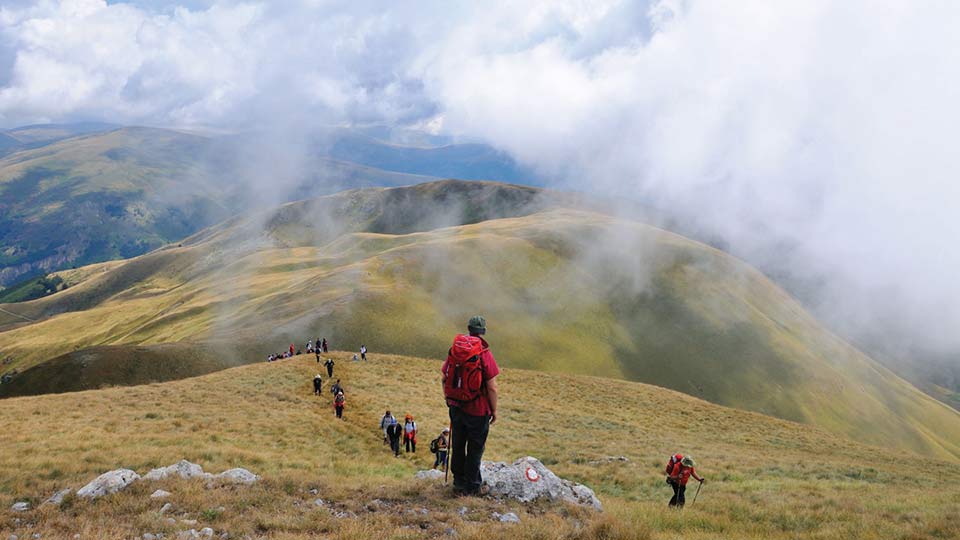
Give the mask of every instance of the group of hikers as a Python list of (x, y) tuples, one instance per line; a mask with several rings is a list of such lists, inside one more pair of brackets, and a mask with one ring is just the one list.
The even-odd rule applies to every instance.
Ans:
[[(441, 467), (453, 474), (453, 491), (459, 495), (485, 495), (490, 488), (483, 484), (480, 468), (490, 427), (496, 423), (498, 415), (498, 388), (496, 379), (500, 371), (485, 337), (487, 329), (485, 317), (477, 315), (468, 321), (466, 334), (457, 334), (441, 369), (444, 397), (448, 408), (449, 424), (430, 444), (430, 451), (436, 455), (433, 468)], [(387, 409), (379, 424), (384, 444), (389, 444), (394, 456), (399, 458), (402, 440), (406, 452), (415, 454), (418, 430), (417, 424), (412, 414), (406, 414), (402, 423)], [(665, 468), (666, 482), (673, 488), (673, 495), (668, 503), (670, 507), (684, 508), (687, 481), (692, 477), (702, 485), (706, 480), (695, 471), (696, 464), (691, 456), (677, 453), (671, 456)], [(331, 388), (337, 418), (342, 418), (345, 401), (342, 384), (338, 380)], [(318, 373), (314, 379), (314, 393), (321, 395), (322, 379)], [(326, 363), (328, 376), (332, 378), (334, 362), (329, 358)], [(319, 346), (312, 349), (327, 352), (327, 343), (318, 339)], [(361, 345), (360, 354), (366, 360), (366, 347)]]
[[(306, 354), (315, 353), (319, 363), (321, 351), (323, 353), (328, 352), (328, 344), (326, 338), (319, 338), (315, 341), (309, 339), (305, 346)], [(304, 350), (296, 348), (292, 342), (286, 351), (278, 353), (272, 353), (267, 356), (267, 361), (272, 362), (278, 360), (290, 358), (299, 355), (304, 354)]]

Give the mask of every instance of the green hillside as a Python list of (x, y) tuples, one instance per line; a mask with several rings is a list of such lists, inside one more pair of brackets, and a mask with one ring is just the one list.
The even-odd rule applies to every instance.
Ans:
[[(100, 272), (53, 296), (21, 304), (0, 306), (0, 356), (8, 359), (7, 369), (24, 370), (69, 350), (106, 345), (212, 341), (237, 343), (255, 358), (318, 335), (329, 337), (335, 348), (385, 350), (432, 357), (442, 355), (467, 318), (478, 311), (486, 314), (499, 357), (505, 366), (630, 379), (675, 389), (718, 403), (811, 424), (863, 441), (944, 457), (960, 457), (960, 414), (928, 397), (827, 331), (791, 298), (758, 272), (724, 253), (663, 230), (586, 211), (565, 209), (565, 197), (532, 189), (488, 183), (439, 182), (409, 188), (361, 190), (284, 206), (277, 210), (223, 223), (182, 242)], [(459, 220), (474, 224), (444, 227)]]
[[(6, 433), (0, 440), (0, 534), (28, 537), (130, 539), (149, 533), (175, 538), (181, 530), (210, 527), (233, 538), (450, 538), (482, 539), (559, 540), (644, 540), (737, 538), (750, 540), (945, 539), (960, 535), (960, 501), (953, 486), (960, 480), (959, 464), (866, 446), (818, 429), (712, 404), (662, 388), (616, 380), (505, 369), (500, 377), (500, 419), (491, 429), (485, 458), (506, 461), (533, 454), (559, 475), (592, 487), (604, 505), (603, 514), (563, 505), (452, 497), (439, 481), (414, 481), (414, 471), (430, 467), (433, 457), (422, 448), (447, 422), (437, 376), (439, 361), (373, 354), (367, 363), (352, 363), (348, 353), (333, 353), (348, 398), (343, 421), (335, 419), (328, 397), (313, 397), (309, 384), (317, 365), (311, 356), (246, 366), (172, 383), (5, 400), (0, 415)], [(264, 477), (255, 486), (206, 489), (202, 480), (137, 483), (122, 492), (91, 503), (68, 495), (63, 506), (37, 508), (44, 498), (65, 487), (77, 488), (104, 471), (126, 466), (142, 473), (182, 459), (193, 461), (214, 472), (242, 466)], [(662, 468), (667, 456), (678, 451), (694, 455), (707, 482), (697, 500), (682, 512), (667, 512), (668, 487), (663, 483)], [(393, 459), (383, 445), (377, 423), (385, 408), (416, 415), (421, 432), (419, 452)], [(522, 521), (514, 525), (495, 522), (490, 513), (516, 512)], [(14, 501), (31, 501), (34, 509), (17, 515), (8, 510)], [(158, 487), (173, 494), (163, 502), (149, 497)], [(164, 515), (157, 511), (166, 501), (174, 507)]]

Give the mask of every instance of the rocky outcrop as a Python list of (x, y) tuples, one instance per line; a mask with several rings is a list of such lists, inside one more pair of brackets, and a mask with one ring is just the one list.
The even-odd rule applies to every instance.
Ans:
[(42, 506), (49, 505), (60, 506), (63, 502), (64, 498), (68, 495), (73, 492), (73, 488), (66, 488), (57, 492), (42, 503)]
[(120, 491), (141, 478), (139, 474), (129, 469), (117, 469), (103, 474), (77, 491), (77, 497), (96, 499), (97, 498)]
[(164, 480), (168, 478), (178, 477), (186, 479), (197, 478), (209, 478), (213, 476), (209, 473), (204, 472), (201, 466), (190, 462), (186, 460), (182, 460), (177, 463), (169, 466), (155, 469), (152, 470), (143, 477), (146, 480)]
[(490, 487), (490, 495), (505, 498), (510, 498), (523, 502), (530, 502), (538, 499), (561, 500), (602, 510), (601, 502), (590, 488), (558, 477), (538, 460), (529, 456), (517, 460), (512, 465), (501, 462), (485, 462), (480, 466), (484, 484)]
[(235, 468), (223, 472), (217, 475), (213, 476), (214, 479), (226, 482), (249, 484), (254, 483), (260, 480), (261, 477), (243, 468)]

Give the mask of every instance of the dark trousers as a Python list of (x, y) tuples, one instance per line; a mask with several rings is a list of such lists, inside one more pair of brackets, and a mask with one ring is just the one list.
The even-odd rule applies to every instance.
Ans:
[(489, 416), (473, 416), (465, 414), (458, 407), (449, 407), (449, 414), (451, 422), (450, 463), (450, 469), (454, 477), (454, 488), (468, 492), (478, 492), (482, 483), (480, 467), (486, 441), (489, 431)]
[(315, 395), (320, 395), (321, 393), (321, 384), (322, 383), (314, 381), (314, 391)]
[(686, 486), (675, 482), (671, 482), (670, 484), (673, 489), (674, 493), (673, 497), (670, 499), (669, 506), (674, 507), (674, 506), (682, 508), (685, 504), (685, 494)]
[(437, 468), (442, 464), (445, 468), (447, 464), (447, 450), (443, 449), (437, 452), (436, 458), (434, 463), (433, 468)]
[(328, 376), (328, 377), (332, 377), (333, 373), (333, 366), (327, 366)]
[(414, 452), (415, 454), (416, 448), (416, 444), (415, 440), (411, 438), (405, 437), (404, 441), (406, 450), (406, 452)]
[(394, 452), (397, 457), (400, 452), (400, 437), (390, 437), (390, 447)]
[(337, 418), (342, 418), (343, 411), (344, 407), (340, 406), (336, 406), (338, 407), (335, 407), (336, 413)]

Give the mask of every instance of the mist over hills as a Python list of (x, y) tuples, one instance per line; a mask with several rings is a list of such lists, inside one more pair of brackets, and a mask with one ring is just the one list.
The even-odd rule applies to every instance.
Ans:
[[(67, 124), (23, 127), (0, 133), (0, 286), (9, 286), (28, 278), (79, 265), (135, 256), (182, 238), (233, 215), (267, 205), (314, 197), (354, 187), (405, 185), (447, 175), (470, 179), (496, 178), (515, 179), (532, 175), (503, 154), (481, 144), (426, 146), (405, 146), (381, 141), (362, 131), (342, 128), (321, 130), (302, 148), (273, 134), (207, 135), (155, 128), (120, 127), (104, 124)], [(265, 144), (294, 147), (286, 163), (275, 162), (260, 149)]]
[[(398, 352), (429, 357), (447, 349), (449, 338), (474, 311), (483, 310), (490, 323), (490, 336), (504, 365), (565, 373), (590, 374), (654, 383), (718, 403), (812, 424), (867, 442), (946, 457), (960, 456), (960, 414), (933, 400), (829, 332), (779, 287), (748, 265), (708, 246), (650, 226), (581, 209), (570, 196), (534, 188), (490, 183), (443, 181), (402, 188), (354, 190), (231, 219), (152, 253), (89, 271), (71, 288), (38, 300), (1, 307), (35, 323), (0, 312), (0, 353), (25, 375), (66, 350), (103, 346), (153, 345), (172, 342), (229, 342), (253, 359), (317, 335), (328, 337), (335, 348)], [(3, 392), (33, 393), (13, 382)], [(119, 350), (109, 362), (134, 362)]]

